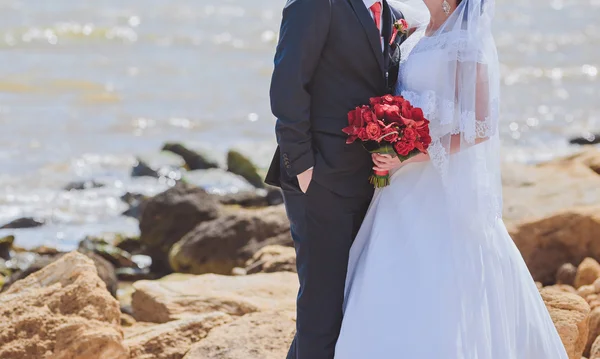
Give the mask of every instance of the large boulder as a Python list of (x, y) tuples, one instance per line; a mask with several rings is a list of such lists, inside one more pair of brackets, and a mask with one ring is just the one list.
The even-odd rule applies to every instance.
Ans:
[(296, 263), (296, 253), (294, 248), (277, 245), (265, 246), (257, 252), (251, 259), (246, 262), (245, 272), (249, 274), (260, 273), (269, 273), (286, 271), (289, 272), (297, 272)]
[(171, 152), (180, 156), (185, 161), (186, 167), (190, 170), (199, 170), (213, 168), (217, 168), (218, 165), (204, 156), (199, 153), (189, 149), (184, 146), (184, 145), (176, 143), (166, 143), (161, 150)]
[(191, 348), (184, 359), (280, 359), (286, 357), (287, 352), (295, 331), (295, 321), (293, 312), (264, 312), (245, 315), (235, 321), (212, 330), (206, 338)]
[(555, 277), (555, 273), (565, 263), (580, 263), (587, 257), (600, 259), (600, 215), (600, 206), (580, 207), (562, 210), (553, 214), (535, 219), (526, 220), (518, 224), (509, 225), (509, 230), (514, 241), (521, 252), (534, 279), (545, 284), (553, 284)]
[(567, 352), (569, 359), (580, 359), (588, 341), (590, 308), (584, 299), (575, 294), (549, 289), (542, 289), (540, 292), (542, 296)]
[(15, 283), (5, 292), (0, 295), (0, 358), (13, 359), (73, 359), (77, 358), (96, 359), (122, 359), (129, 358), (128, 348), (123, 344), (123, 334), (119, 326), (120, 320), (119, 304), (110, 294), (99, 277), (93, 262), (82, 254), (74, 252), (63, 256), (58, 260), (24, 279)]
[(43, 226), (45, 223), (45, 221), (41, 219), (32, 218), (28, 217), (23, 217), (25, 218), (19, 218), (12, 221), (2, 226), (0, 226), (0, 229), (12, 229), (33, 228)]
[(202, 222), (213, 220), (219, 216), (219, 203), (203, 189), (184, 183), (179, 183), (172, 188), (154, 197), (147, 202), (140, 222), (140, 242), (145, 248), (148, 255), (152, 257), (152, 269), (156, 272), (166, 273), (171, 271), (168, 262), (168, 254), (171, 246)]
[[(7, 289), (14, 283), (25, 278), (34, 273), (44, 268), (50, 264), (58, 260), (66, 254), (62, 253), (47, 255), (38, 255), (34, 253), (23, 252), (18, 254), (32, 259), (21, 267), (14, 268), (12, 273), (7, 279), (3, 290)], [(100, 256), (92, 252), (83, 253), (94, 262), (98, 275), (105, 284), (109, 292), (114, 296), (116, 296), (118, 285), (117, 277), (115, 271), (115, 267), (109, 262)]]
[(194, 316), (192, 316), (162, 324), (136, 323), (125, 329), (125, 343), (130, 350), (132, 359), (180, 359), (187, 353), (192, 345), (197, 342), (206, 337), (211, 330), (216, 327), (227, 323), (231, 321), (231, 317), (223, 313), (218, 312)]
[(519, 223), (524, 220), (528, 220), (532, 218), (546, 218), (567, 208), (598, 205), (600, 201), (600, 176), (584, 164), (576, 161), (557, 161), (534, 166), (510, 163), (504, 164), (502, 169), (504, 201), (504, 219), (508, 224)]
[(600, 335), (600, 307), (597, 307), (592, 310), (590, 314), (589, 325), (589, 331), (587, 343), (583, 354), (587, 357), (589, 357), (591, 352), (592, 346), (594, 342)]
[(265, 185), (261, 176), (260, 176), (256, 167), (249, 159), (240, 153), (234, 150), (230, 150), (227, 155), (227, 166), (229, 171), (242, 177), (246, 179), (249, 183), (258, 188), (264, 188)]
[(186, 235), (172, 247), (169, 256), (170, 267), (177, 272), (199, 274), (209, 273), (230, 274), (233, 268), (243, 266), (248, 259), (261, 248), (267, 245), (293, 245), (289, 229), (289, 223), (283, 206), (275, 206), (262, 209), (250, 210), (240, 209), (233, 211), (214, 221), (202, 223)]
[(559, 164), (578, 163), (586, 166), (596, 173), (600, 174), (600, 148), (593, 146), (586, 146), (582, 151), (570, 156), (556, 159), (550, 162), (551, 163)]
[(295, 306), (295, 299), (298, 288), (297, 276), (293, 273), (280, 272), (282, 273), (258, 274), (240, 277), (234, 277), (211, 274), (196, 276), (175, 274), (156, 281), (141, 281), (134, 283), (135, 292), (132, 297), (132, 305), (135, 318), (139, 321), (161, 323), (183, 318), (187, 316), (217, 312), (221, 312), (237, 316), (259, 311), (274, 309), (294, 310)]

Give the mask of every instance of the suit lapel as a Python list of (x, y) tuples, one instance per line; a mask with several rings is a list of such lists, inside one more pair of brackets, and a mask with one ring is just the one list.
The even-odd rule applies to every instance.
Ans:
[(370, 46), (382, 72), (382, 75), (384, 72), (384, 55), (381, 46), (381, 42), (378, 29), (369, 11), (365, 6), (363, 0), (349, 0), (350, 3), (364, 30), (370, 43)]

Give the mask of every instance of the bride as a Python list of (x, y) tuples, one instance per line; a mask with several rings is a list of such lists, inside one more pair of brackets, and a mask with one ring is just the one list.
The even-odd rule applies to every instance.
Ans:
[(566, 353), (545, 306), (521, 256), (506, 230), (501, 217), (501, 186), (499, 166), (498, 107), (499, 97), (499, 65), (491, 28), (494, 7), (493, 0), (425, 0), (430, 16), (429, 25), (418, 30), (402, 45), (403, 55), (397, 91), (416, 107), (421, 107), (429, 120), (432, 140), (428, 155), (419, 155), (401, 164), (398, 159), (376, 155), (372, 158), (377, 169), (392, 169), (391, 185), (376, 192), (366, 218), (351, 250), (347, 281), (343, 323), (335, 354), (336, 359), (394, 359), (567, 359)]

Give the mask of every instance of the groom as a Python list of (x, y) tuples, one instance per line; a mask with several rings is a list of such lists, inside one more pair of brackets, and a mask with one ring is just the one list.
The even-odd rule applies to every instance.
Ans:
[(357, 106), (368, 104), (371, 97), (381, 96), (392, 92), (397, 78), (400, 55), (399, 46), (405, 37), (398, 33), (392, 42), (393, 24), (403, 16), (388, 6), (387, 0), (288, 0), (284, 10), (270, 93), (273, 114), (277, 117), (276, 132), (279, 145), (265, 181), (282, 188), (297, 255), (297, 265), (300, 287), (297, 303), (297, 332), (287, 357), (289, 359), (332, 359), (341, 324), (345, 281), (350, 247), (361, 225), (373, 194), (373, 186), (367, 181), (373, 166), (370, 154), (359, 144), (345, 145), (346, 136), (341, 129), (347, 126), (347, 113)]

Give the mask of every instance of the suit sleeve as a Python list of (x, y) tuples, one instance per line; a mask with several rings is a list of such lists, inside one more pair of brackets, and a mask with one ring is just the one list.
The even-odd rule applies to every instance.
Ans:
[(314, 157), (310, 127), (310, 117), (311, 97), (309, 87), (328, 35), (331, 16), (331, 7), (330, 0), (289, 0), (284, 9), (279, 41), (275, 57), (275, 63), (270, 92), (272, 112), (277, 119), (276, 128), (277, 140), (281, 150), (283, 163), (289, 176), (293, 177), (314, 166)]

